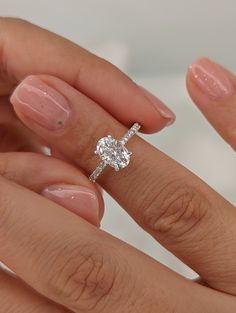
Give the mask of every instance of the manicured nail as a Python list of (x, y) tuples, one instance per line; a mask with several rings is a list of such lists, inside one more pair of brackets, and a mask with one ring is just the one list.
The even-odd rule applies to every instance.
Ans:
[(95, 193), (91, 190), (85, 187), (72, 185), (61, 184), (59, 185), (53, 185), (46, 188), (42, 191), (42, 195), (46, 197), (64, 207), (97, 226), (100, 224), (99, 217), (99, 202), (97, 197)]
[(234, 92), (234, 87), (232, 83), (226, 70), (225, 71), (222, 67), (208, 59), (202, 58), (193, 63), (189, 68), (190, 77), (195, 81), (197, 85), (203, 93), (207, 96), (216, 100), (220, 100), (233, 94)]
[(140, 89), (144, 95), (159, 113), (161, 116), (167, 120), (166, 122), (166, 126), (173, 124), (176, 118), (175, 114), (159, 99), (146, 89), (144, 87), (140, 86), (139, 85)]
[(41, 80), (37, 77), (33, 76), (29, 76), (16, 88), (11, 97), (11, 101), (13, 105), (15, 110), (19, 113), (25, 116), (38, 124), (43, 127), (49, 130), (57, 130), (62, 129), (65, 125), (71, 113), (70, 106), (66, 98), (62, 95), (56, 90)]

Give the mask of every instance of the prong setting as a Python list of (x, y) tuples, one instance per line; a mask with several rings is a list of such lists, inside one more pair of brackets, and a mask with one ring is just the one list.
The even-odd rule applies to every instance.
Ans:
[(129, 139), (137, 133), (141, 126), (137, 123), (135, 123), (120, 140), (114, 139), (111, 135), (107, 135), (107, 136), (100, 139), (97, 143), (96, 151), (95, 149), (94, 153), (100, 157), (101, 161), (97, 168), (95, 170), (90, 176), (89, 179), (94, 182), (95, 182), (98, 177), (101, 173), (108, 165), (112, 167), (117, 171), (125, 167), (129, 164), (132, 153), (125, 146)]

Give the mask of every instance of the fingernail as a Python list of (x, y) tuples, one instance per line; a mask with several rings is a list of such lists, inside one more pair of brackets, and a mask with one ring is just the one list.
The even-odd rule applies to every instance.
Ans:
[(49, 186), (42, 191), (42, 195), (46, 197), (64, 207), (97, 226), (100, 224), (99, 217), (99, 202), (95, 193), (91, 190), (85, 187), (81, 186), (69, 185), (63, 184), (53, 185)]
[(144, 95), (159, 113), (165, 120), (166, 118), (166, 126), (173, 124), (176, 118), (175, 114), (159, 99), (146, 89), (144, 87), (140, 86), (139, 85), (140, 89)]
[(206, 58), (202, 58), (193, 63), (189, 68), (189, 72), (192, 78), (203, 93), (207, 96), (216, 100), (224, 99), (224, 98), (229, 96), (234, 93), (234, 87), (228, 75), (227, 71), (217, 64)]
[(13, 105), (15, 110), (21, 114), (27, 117), (41, 126), (49, 130), (57, 130), (62, 129), (65, 125), (71, 113), (70, 106), (66, 98), (62, 95), (56, 90), (47, 84), (37, 77), (33, 76), (29, 76), (16, 88), (12, 95), (10, 100)]

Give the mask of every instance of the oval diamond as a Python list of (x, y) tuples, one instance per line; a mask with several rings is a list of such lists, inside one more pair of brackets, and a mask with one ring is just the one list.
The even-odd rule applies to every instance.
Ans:
[(125, 146), (119, 141), (115, 139), (111, 136), (109, 134), (109, 136), (101, 138), (98, 142), (97, 144), (95, 153), (104, 161), (116, 170), (118, 170), (125, 167), (129, 164), (130, 160), (130, 156), (131, 154)]

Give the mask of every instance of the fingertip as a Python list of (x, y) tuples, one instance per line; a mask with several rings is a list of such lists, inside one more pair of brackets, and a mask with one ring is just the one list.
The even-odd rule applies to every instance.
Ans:
[(146, 121), (142, 122), (144, 123), (139, 122), (142, 126), (140, 130), (141, 133), (148, 134), (153, 134), (158, 132), (169, 126), (173, 125), (176, 119), (176, 116), (175, 118), (171, 120), (167, 120), (161, 117), (158, 116), (152, 117)]
[(100, 226), (100, 220), (101, 218), (100, 213), (100, 209), (99, 200), (96, 193), (91, 189), (83, 186), (64, 184), (58, 184), (52, 185), (47, 187), (43, 189), (42, 194), (45, 197), (53, 201), (69, 210), (84, 219), (96, 226)]
[(235, 134), (234, 130), (235, 126), (235, 109), (236, 87), (236, 82), (235, 75), (222, 66), (207, 58), (203, 57), (198, 59), (192, 63), (189, 67), (186, 78), (186, 85), (190, 96), (196, 105), (211, 124), (222, 137), (233, 147), (235, 147)]
[(138, 86), (144, 98), (144, 102), (146, 102), (146, 106), (144, 106), (144, 110), (145, 109), (147, 114), (145, 115), (140, 115), (143, 120), (143, 121), (139, 123), (142, 125), (141, 132), (146, 133), (154, 133), (159, 131), (165, 127), (172, 125), (175, 122), (176, 118), (175, 114), (156, 96), (150, 92), (150, 91), (145, 88), (141, 86)]

